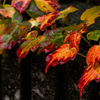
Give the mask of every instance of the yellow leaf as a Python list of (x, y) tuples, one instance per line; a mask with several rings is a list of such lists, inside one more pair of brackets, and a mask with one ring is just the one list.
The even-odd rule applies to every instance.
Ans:
[(83, 21), (85, 21), (87, 25), (88, 26), (94, 23), (95, 23), (95, 19), (100, 16), (100, 6), (95, 6), (95, 7), (88, 9), (82, 14), (80, 19)]

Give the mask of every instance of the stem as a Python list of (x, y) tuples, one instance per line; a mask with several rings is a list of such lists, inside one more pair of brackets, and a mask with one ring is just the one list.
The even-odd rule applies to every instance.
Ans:
[(86, 58), (86, 56), (80, 53), (76, 53), (79, 55), (85, 58)]
[(17, 24), (16, 26), (12, 32), (11, 31), (11, 35), (16, 31), (19, 26)]
[(90, 43), (81, 35), (82, 38), (87, 42), (90, 47), (92, 47)]
[(3, 0), (3, 6), (5, 4), (6, 0)]

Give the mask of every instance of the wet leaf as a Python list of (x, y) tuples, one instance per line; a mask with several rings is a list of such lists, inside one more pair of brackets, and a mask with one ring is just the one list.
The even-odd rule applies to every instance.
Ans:
[(73, 31), (70, 35), (70, 40), (69, 38), (70, 43), (69, 41), (70, 47), (76, 47), (78, 51), (79, 48), (78, 47), (79, 43), (80, 45), (81, 37), (81, 33), (77, 31)]
[(55, 0), (34, 0), (37, 6), (41, 11), (46, 12), (46, 13), (55, 11), (56, 9), (60, 7), (59, 3)]
[(12, 17), (16, 10), (12, 7), (11, 6), (11, 5), (6, 4), (2, 6), (5, 8), (0, 7), (0, 14), (4, 16), (5, 17), (7, 17), (12, 18)]
[(90, 40), (98, 41), (100, 37), (100, 30), (96, 30), (89, 32), (87, 35), (87, 39)]
[(12, 17), (12, 21), (15, 21), (19, 24), (22, 22), (23, 18), (24, 17), (20, 14), (19, 13), (17, 10), (13, 15)]
[(92, 65), (93, 67), (95, 63), (100, 61), (100, 46), (99, 45), (95, 45), (91, 47), (88, 52), (86, 56), (86, 59), (87, 65)]
[(51, 13), (46, 16), (40, 27), (41, 31), (44, 31), (45, 28), (49, 26), (53, 23), (55, 23), (55, 21), (58, 15), (59, 17), (60, 13), (57, 11), (55, 11)]
[(31, 2), (29, 6), (25, 11), (27, 12), (29, 16), (35, 19), (39, 16), (42, 16), (44, 13), (38, 9), (34, 1), (32, 0), (31, 1)]
[[(39, 49), (38, 54), (43, 51), (45, 51), (45, 53), (52, 51), (53, 49), (58, 47), (59, 45), (63, 44), (64, 37), (62, 33), (62, 28), (57, 28), (59, 29), (52, 30), (48, 30), (43, 34), (45, 37), (45, 38), (44, 42), (42, 42)], [(59, 40), (60, 40), (60, 41), (59, 42)]]
[(32, 0), (12, 0), (11, 6), (16, 8), (19, 13), (22, 14), (26, 9), (29, 5), (31, 1)]
[(95, 23), (95, 19), (100, 16), (100, 6), (95, 6), (91, 8), (86, 10), (81, 16), (81, 20), (86, 22), (87, 26), (91, 25), (91, 24)]
[[(26, 57), (26, 56), (30, 50), (33, 52), (40, 46), (40, 43), (44, 37), (45, 36), (38, 36), (36, 39), (37, 34), (36, 36), (36, 30), (35, 33), (33, 32), (28, 33), (27, 36), (26, 36), (27, 40), (22, 43), (19, 48), (17, 52), (18, 56), (18, 61), (20, 62), (21, 59)], [(27, 37), (31, 37), (30, 38), (27, 38)], [(32, 35), (33, 36), (31, 36), (31, 35)]]
[(95, 81), (98, 82), (100, 81), (100, 64), (99, 63), (95, 63), (95, 65), (93, 66), (89, 65), (85, 70), (81, 77), (81, 79), (77, 86), (78, 89), (79, 87), (80, 91), (80, 98), (82, 96), (82, 92), (84, 87), (85, 86), (90, 82), (93, 80), (97, 80)]
[(86, 32), (87, 31), (87, 27), (86, 24), (82, 24), (76, 25), (75, 24), (67, 27), (64, 27), (63, 30), (65, 30), (66, 38), (65, 36), (64, 43), (69, 42), (71, 48), (72, 47), (76, 47), (78, 51), (79, 49), (78, 45), (80, 44), (81, 38), (81, 34)]
[(49, 54), (46, 58), (46, 63), (47, 61), (46, 66), (45, 72), (47, 73), (48, 68), (52, 65), (53, 67), (60, 63), (60, 64), (64, 64), (66, 62), (70, 60), (74, 60), (74, 58), (75, 58), (77, 53), (77, 49), (73, 47), (74, 48), (70, 48), (70, 45), (68, 44), (63, 44), (59, 46), (54, 52)]

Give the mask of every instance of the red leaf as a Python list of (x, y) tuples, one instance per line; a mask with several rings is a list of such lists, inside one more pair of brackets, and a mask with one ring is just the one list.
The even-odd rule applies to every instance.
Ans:
[(77, 48), (78, 51), (78, 46), (81, 40), (81, 33), (77, 31), (74, 31), (69, 34), (67, 34), (67, 37), (66, 35), (64, 42), (65, 44), (68, 40), (69, 41), (70, 47), (74, 47)]
[(37, 31), (31, 31), (33, 32), (29, 32), (25, 38), (26, 42), (25, 40), (20, 46), (17, 52), (18, 56), (18, 61), (19, 63), (21, 59), (26, 57), (26, 56), (30, 50), (33, 52), (40, 46), (40, 43), (44, 37), (45, 36), (41, 36), (41, 35), (37, 37)]
[(92, 67), (91, 65), (87, 67), (81, 77), (81, 79), (78, 85), (77, 86), (80, 90), (80, 98), (82, 95), (82, 91), (84, 87), (85, 86), (90, 82), (93, 80), (96, 80), (98, 83), (100, 80), (100, 67), (99, 63), (95, 63), (94, 67), (93, 65)]
[(60, 64), (64, 64), (66, 62), (70, 60), (74, 60), (74, 58), (75, 58), (77, 53), (77, 49), (73, 47), (74, 48), (70, 48), (70, 45), (68, 44), (62, 44), (64, 45), (60, 45), (54, 52), (49, 54), (46, 58), (46, 63), (47, 61), (45, 72), (47, 73), (48, 68), (52, 65), (53, 67), (56, 66), (60, 61)]
[(56, 18), (58, 18), (56, 17), (60, 15), (61, 14), (57, 11), (55, 11), (51, 13), (46, 16), (47, 17), (43, 16), (45, 17), (43, 22), (42, 23), (40, 27), (41, 31), (44, 31), (45, 28), (49, 26), (53, 23), (54, 23)]
[(26, 9), (29, 5), (31, 1), (32, 0), (12, 0), (11, 6), (16, 8), (21, 15)]
[[(42, 42), (39, 49), (38, 54), (43, 51), (45, 51), (45, 53), (52, 51), (54, 49), (55, 49), (56, 46), (56, 49), (59, 45), (63, 44), (63, 39), (64, 35), (62, 33), (62, 28), (57, 28), (53, 30), (48, 30), (43, 34), (45, 37), (44, 42)], [(60, 40), (60, 41), (59, 42), (59, 40)]]
[(100, 46), (99, 45), (95, 45), (91, 47), (88, 52), (86, 58), (87, 65), (92, 65), (93, 67), (95, 63), (100, 61)]
[(38, 23), (43, 22), (46, 16), (47, 15), (43, 15), (38, 17), (37, 16), (36, 20)]
[(70, 43), (70, 47), (76, 47), (78, 50), (78, 46), (81, 40), (81, 33), (77, 31), (73, 31), (70, 35), (70, 41), (69, 39)]

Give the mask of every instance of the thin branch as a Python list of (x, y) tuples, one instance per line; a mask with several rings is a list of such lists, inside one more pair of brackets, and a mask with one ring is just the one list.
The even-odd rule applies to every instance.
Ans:
[(76, 53), (79, 55), (85, 58), (86, 58), (86, 56), (80, 53)]
[(92, 47), (90, 43), (81, 35), (82, 38), (87, 42), (90, 47)]

